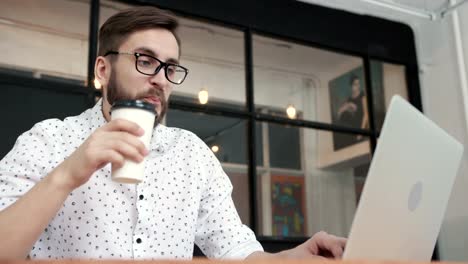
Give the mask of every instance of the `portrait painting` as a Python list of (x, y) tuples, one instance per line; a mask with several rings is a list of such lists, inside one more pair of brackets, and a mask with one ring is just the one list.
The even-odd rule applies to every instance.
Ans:
[[(365, 88), (365, 82), (362, 65), (333, 79), (329, 83), (330, 110), (331, 112), (332, 124), (353, 128), (368, 129), (369, 127), (368, 113)], [(333, 150), (336, 151), (366, 140), (366, 138), (361, 135), (333, 132)]]

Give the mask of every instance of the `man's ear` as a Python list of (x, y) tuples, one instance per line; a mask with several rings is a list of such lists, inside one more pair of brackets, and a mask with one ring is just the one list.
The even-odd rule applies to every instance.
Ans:
[(109, 61), (102, 56), (98, 56), (96, 59), (94, 72), (96, 80), (98, 80), (101, 85), (103, 89), (107, 89), (107, 85), (109, 81), (111, 70), (111, 66)]

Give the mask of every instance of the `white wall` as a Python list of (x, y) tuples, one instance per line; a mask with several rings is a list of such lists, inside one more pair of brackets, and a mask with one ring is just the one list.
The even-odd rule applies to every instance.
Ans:
[[(462, 99), (460, 76), (458, 71), (457, 58), (454, 41), (454, 31), (451, 15), (440, 22), (426, 22), (415, 27), (418, 55), (422, 71), (420, 75), (422, 90), (424, 112), (432, 119), (463, 143), (467, 148), (466, 124)], [(468, 208), (466, 204), (468, 200), (468, 193), (466, 189), (468, 182), (468, 151), (465, 149), (465, 155), (454, 186), (440, 234), (439, 243), (439, 251), (442, 260), (463, 261), (468, 261)], [(458, 10), (461, 23), (461, 30), (465, 52), (465, 57), (461, 59), (468, 61), (467, 53), (468, 37), (468, 6), (464, 5)]]

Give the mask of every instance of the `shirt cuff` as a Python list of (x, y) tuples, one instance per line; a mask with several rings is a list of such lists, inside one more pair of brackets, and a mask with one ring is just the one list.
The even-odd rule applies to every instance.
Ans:
[(257, 240), (252, 240), (254, 241), (248, 241), (244, 243), (239, 245), (236, 247), (232, 249), (222, 256), (221, 255), (221, 259), (222, 259), (243, 260), (253, 253), (259, 251), (263, 252), (264, 250), (262, 246)]

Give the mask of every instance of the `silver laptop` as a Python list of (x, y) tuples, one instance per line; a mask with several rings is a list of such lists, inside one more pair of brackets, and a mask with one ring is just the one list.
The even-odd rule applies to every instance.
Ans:
[(453, 184), (459, 167), (463, 152), (463, 145), (445, 132), (399, 96), (394, 96), (391, 101), (377, 146), (371, 164), (357, 210), (353, 222), (344, 254), (343, 259), (396, 260), (430, 261), (439, 232)]

